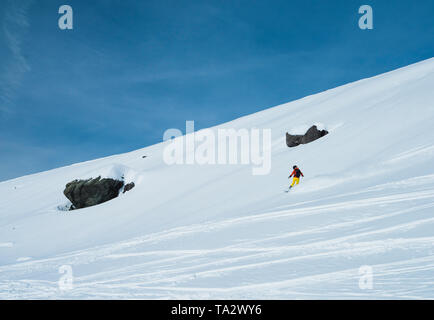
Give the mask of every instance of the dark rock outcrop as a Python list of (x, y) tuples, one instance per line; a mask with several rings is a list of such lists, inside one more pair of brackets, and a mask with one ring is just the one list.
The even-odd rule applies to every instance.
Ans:
[(303, 137), (303, 135), (291, 135), (288, 133), (286, 133), (286, 143), (288, 147), (294, 147), (300, 145)]
[(133, 182), (126, 184), (124, 187), (123, 193), (127, 192), (128, 191), (129, 191), (135, 187), (135, 183)]
[(116, 180), (108, 178), (103, 178), (99, 177), (86, 180), (75, 180), (67, 184), (63, 194), (71, 201), (73, 207), (70, 209), (78, 209), (92, 206), (103, 203), (117, 197), (121, 188), (123, 187), (124, 183), (123, 181)]
[(316, 125), (315, 127), (315, 125), (308, 129), (308, 131), (303, 135), (291, 135), (288, 133), (286, 133), (286, 143), (288, 147), (293, 147), (297, 146), (301, 144), (306, 144), (316, 140), (328, 134), (328, 131), (324, 130), (318, 130)]

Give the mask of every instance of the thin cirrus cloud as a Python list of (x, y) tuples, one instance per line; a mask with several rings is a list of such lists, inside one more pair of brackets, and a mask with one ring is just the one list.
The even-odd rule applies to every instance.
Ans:
[(10, 109), (16, 90), (20, 86), (25, 73), (31, 70), (22, 52), (22, 39), (29, 28), (28, 12), (32, 2), (31, 0), (14, 1), (8, 0), (4, 13), (2, 27), (1, 31), (2, 35), (2, 41), (7, 49), (4, 66), (0, 74), (0, 110), (5, 112)]

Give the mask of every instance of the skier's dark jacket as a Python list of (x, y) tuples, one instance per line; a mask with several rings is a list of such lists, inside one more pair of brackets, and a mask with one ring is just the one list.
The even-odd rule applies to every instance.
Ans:
[(290, 177), (293, 176), (297, 178), (300, 178), (300, 175), (304, 177), (303, 173), (301, 172), (299, 168), (295, 168), (291, 174)]

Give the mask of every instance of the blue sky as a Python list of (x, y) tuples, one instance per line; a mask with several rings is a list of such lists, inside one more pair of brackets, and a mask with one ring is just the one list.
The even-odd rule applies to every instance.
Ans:
[[(402, 1), (305, 0), (301, 1), (193, 1), (181, 0), (135, 1), (95, 0), (89, 1), (67, 0), (3, 0), (0, 7), (0, 181), (77, 162), (129, 151), (160, 142), (166, 128), (185, 129), (185, 120), (195, 120), (196, 129), (207, 127), (350, 82), (382, 73), (434, 56), (434, 0)], [(60, 30), (58, 26), (58, 7), (69, 4), (74, 9), (74, 30)], [(365, 3), (373, 7), (374, 30), (361, 30), (358, 26), (358, 8)]]

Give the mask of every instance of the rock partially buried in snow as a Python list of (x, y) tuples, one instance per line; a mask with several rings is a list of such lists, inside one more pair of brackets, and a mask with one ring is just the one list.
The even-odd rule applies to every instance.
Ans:
[(306, 144), (316, 140), (328, 134), (328, 131), (324, 130), (318, 130), (316, 125), (315, 127), (315, 125), (310, 128), (309, 129), (302, 138), (301, 142), (302, 144)]
[(316, 140), (328, 134), (328, 131), (324, 130), (318, 130), (316, 125), (310, 127), (304, 135), (292, 135), (288, 133), (286, 133), (286, 143), (288, 147), (293, 147), (297, 146), (301, 144), (306, 144)]
[(301, 144), (301, 140), (303, 136), (304, 135), (291, 135), (288, 133), (286, 133), (286, 143), (288, 147), (293, 147), (297, 146)]
[(126, 184), (124, 187), (123, 193), (127, 192), (128, 191), (129, 191), (135, 187), (135, 183), (133, 182)]
[(125, 182), (114, 179), (97, 177), (85, 180), (75, 180), (67, 184), (63, 194), (72, 202), (73, 206), (71, 209), (78, 209), (92, 206), (103, 203), (117, 197), (119, 195), (119, 191), (123, 186)]

